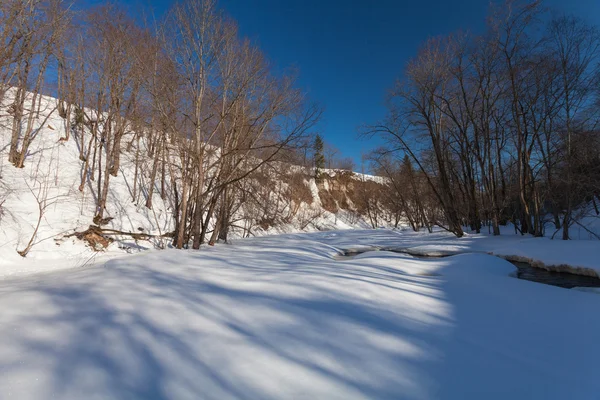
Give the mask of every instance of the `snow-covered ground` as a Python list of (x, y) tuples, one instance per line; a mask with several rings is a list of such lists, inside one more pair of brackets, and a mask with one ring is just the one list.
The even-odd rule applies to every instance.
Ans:
[[(356, 250), (376, 248), (385, 249), (402, 250), (414, 255), (433, 256), (443, 256), (470, 253), (486, 253), (517, 261), (525, 261), (537, 267), (600, 277), (600, 240), (580, 240), (572, 241), (552, 240), (548, 238), (537, 238), (527, 235), (523, 236), (512, 234), (507, 228), (501, 236), (495, 236), (484, 234), (468, 234), (461, 238), (457, 238), (453, 235), (447, 232), (439, 230), (431, 234), (424, 231), (417, 233), (407, 230), (401, 232), (389, 230), (365, 231), (357, 231), (350, 233), (325, 232), (320, 234), (325, 243), (334, 243), (343, 250)], [(358, 240), (364, 234), (364, 239)], [(373, 236), (370, 232), (377, 232)]]
[[(339, 260), (339, 250), (362, 247), (413, 247), (424, 240), (423, 235), (385, 230), (286, 235), (249, 239), (196, 251), (155, 251), (113, 260), (102, 265), (0, 281), (0, 398), (24, 399), (231, 399), (350, 399), (354, 398), (465, 399), (597, 399), (600, 395), (598, 372), (600, 325), (600, 295), (543, 285), (509, 277), (515, 268), (504, 260), (485, 254), (469, 254), (426, 260), (384, 251), (366, 253), (351, 259)], [(465, 242), (485, 248), (484, 243), (501, 240), (469, 237), (457, 240), (441, 233), (428, 237), (438, 246), (461, 248)]]

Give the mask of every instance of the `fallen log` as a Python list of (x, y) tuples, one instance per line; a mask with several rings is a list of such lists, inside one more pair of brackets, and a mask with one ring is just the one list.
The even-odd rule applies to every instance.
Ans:
[(64, 237), (75, 237), (88, 243), (94, 250), (99, 251), (103, 250), (109, 246), (115, 239), (106, 236), (129, 236), (136, 240), (147, 240), (151, 238), (167, 238), (172, 237), (175, 235), (171, 232), (160, 235), (155, 235), (142, 232), (130, 232), (106, 228), (95, 225), (90, 225), (85, 231), (72, 233)]

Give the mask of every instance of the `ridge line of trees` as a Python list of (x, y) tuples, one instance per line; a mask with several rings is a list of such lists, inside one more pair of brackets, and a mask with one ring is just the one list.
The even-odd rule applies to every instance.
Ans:
[[(403, 79), (398, 81), (389, 98), (389, 113), (385, 120), (366, 129), (364, 134), (383, 136), (387, 144), (371, 156), (376, 171), (396, 182), (404, 182), (391, 187), (398, 197), (413, 228), (440, 224), (459, 237), (464, 235), (464, 226), (477, 233), (486, 225), (498, 236), (501, 226), (511, 221), (517, 231), (542, 237), (549, 222), (565, 241), (570, 238), (570, 227), (577, 223), (576, 211), (592, 203), (597, 215), (600, 190), (600, 63), (600, 35), (597, 28), (574, 16), (547, 13), (540, 1), (509, 0), (504, 4), (492, 6), (486, 31), (479, 36), (461, 32), (428, 40), (406, 67)], [(423, 213), (423, 202), (429, 202), (428, 211)], [(420, 181), (418, 187), (410, 182)]]

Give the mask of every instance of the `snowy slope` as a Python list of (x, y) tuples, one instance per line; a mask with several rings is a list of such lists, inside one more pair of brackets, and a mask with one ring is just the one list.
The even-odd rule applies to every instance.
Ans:
[[(158, 245), (163, 248), (169, 243), (167, 239), (154, 239), (150, 241), (139, 241), (127, 236), (119, 237), (108, 249), (105, 254), (98, 254), (85, 246), (82, 242), (68, 235), (88, 228), (95, 214), (95, 204), (96, 182), (86, 179), (83, 191), (78, 191), (84, 171), (84, 162), (79, 159), (81, 139), (75, 131), (68, 141), (61, 141), (65, 136), (65, 121), (57, 112), (57, 100), (46, 96), (42, 97), (42, 111), (34, 126), (35, 138), (32, 143), (23, 168), (18, 170), (7, 161), (9, 148), (11, 120), (7, 112), (10, 96), (10, 92), (0, 110), (0, 214), (0, 277), (25, 274), (86, 265), (100, 259), (151, 249)], [(106, 227), (127, 232), (142, 232), (153, 235), (160, 235), (174, 230), (173, 213), (174, 206), (171, 191), (165, 201), (161, 200), (159, 188), (155, 190), (153, 196), (153, 210), (145, 207), (147, 190), (133, 191), (135, 152), (123, 151), (118, 177), (110, 177), (109, 195), (106, 216), (113, 218)], [(321, 208), (317, 190), (313, 195), (313, 204), (301, 204), (297, 215), (288, 223), (255, 230), (253, 234), (258, 235), (327, 229), (348, 229), (369, 227), (364, 219), (344, 212), (332, 213)], [(40, 217), (38, 200), (45, 201), (45, 206), (33, 247), (24, 260), (17, 252), (24, 249), (31, 238)], [(141, 179), (146, 179), (150, 171), (144, 170)], [(380, 179), (375, 177), (368, 178), (361, 175), (358, 179)], [(307, 183), (315, 187), (314, 179)], [(124, 148), (128, 138), (123, 138)], [(84, 140), (89, 141), (89, 132)], [(328, 171), (332, 176), (336, 171)]]
[(335, 259), (338, 249), (350, 246), (387, 246), (403, 236), (386, 230), (287, 235), (241, 240), (233, 245), (219, 245), (199, 251), (166, 250), (133, 256), (92, 267), (0, 282), (0, 398), (33, 399), (314, 399), (597, 399), (600, 388), (598, 373), (600, 322), (600, 296), (533, 283), (509, 277), (514, 268), (508, 262), (485, 254), (461, 255), (442, 259), (424, 260), (388, 252), (369, 253), (344, 262)]
[[(36, 135), (30, 147), (24, 168), (18, 170), (7, 161), (10, 139), (10, 130), (2, 127), (9, 126), (7, 117), (0, 122), (0, 140), (2, 144), (0, 155), (0, 202), (3, 201), (0, 222), (0, 275), (26, 273), (82, 265), (97, 256), (77, 239), (63, 237), (75, 231), (85, 229), (91, 224), (95, 211), (94, 182), (87, 180), (83, 192), (79, 191), (84, 164), (79, 158), (78, 136), (73, 135), (69, 141), (60, 141), (65, 135), (64, 121), (56, 111), (56, 99), (43, 97), (42, 117), (36, 121), (35, 129)], [(128, 231), (137, 231), (141, 228), (144, 232), (158, 234), (172, 229), (172, 225), (169, 201), (163, 202), (159, 195), (155, 194), (153, 211), (144, 207), (145, 199), (139, 195), (133, 198), (131, 187), (134, 172), (132, 154), (124, 153), (119, 175), (111, 179), (107, 211), (113, 219), (108, 227)], [(38, 199), (47, 201), (34, 247), (24, 260), (16, 251), (22, 250), (31, 238), (39, 218)], [(116, 253), (125, 254), (117, 248), (138, 246), (132, 242), (115, 244), (112, 249)], [(151, 247), (149, 242), (143, 247)]]

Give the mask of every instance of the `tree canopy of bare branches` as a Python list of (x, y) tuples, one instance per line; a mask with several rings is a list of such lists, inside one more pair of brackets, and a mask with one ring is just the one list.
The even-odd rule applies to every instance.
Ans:
[[(479, 36), (457, 33), (428, 40), (407, 66), (403, 78), (398, 82), (389, 99), (389, 113), (385, 120), (365, 130), (365, 134), (380, 134), (388, 144), (373, 156), (380, 170), (396, 181), (402, 165), (414, 165), (419, 176), (427, 185), (418, 197), (425, 198), (433, 197), (442, 213), (437, 222), (461, 237), (465, 226), (478, 233), (487, 224), (497, 236), (501, 224), (511, 221), (520, 232), (542, 236), (550, 214), (556, 230), (562, 229), (562, 239), (569, 239), (569, 228), (573, 223), (573, 210), (591, 200), (595, 204), (599, 189), (589, 162), (600, 154), (598, 143), (598, 106), (600, 37), (597, 29), (580, 19), (566, 15), (546, 15), (539, 1), (527, 2), (508, 0), (505, 4), (492, 8), (486, 32)], [(403, 206), (413, 221), (422, 217), (414, 200)], [(406, 197), (406, 183), (395, 189), (403, 202)], [(414, 173), (403, 172), (403, 180)], [(582, 139), (590, 145), (582, 149)]]

